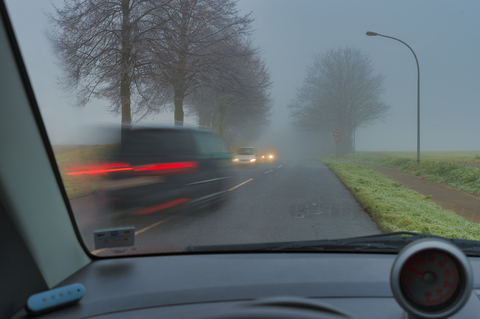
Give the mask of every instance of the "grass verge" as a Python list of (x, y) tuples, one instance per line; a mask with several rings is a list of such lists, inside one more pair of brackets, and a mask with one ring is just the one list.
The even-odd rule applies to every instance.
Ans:
[[(471, 166), (475, 166), (480, 168), (480, 151), (422, 151), (421, 154), (421, 161), (426, 160), (439, 161), (443, 160), (455, 163), (460, 165)], [(417, 152), (399, 151), (366, 152), (361, 152), (363, 153), (383, 157), (407, 158), (416, 160), (417, 156)]]
[(480, 194), (480, 169), (476, 167), (463, 165), (447, 160), (423, 160), (418, 164), (415, 159), (403, 157), (383, 157), (370, 155), (362, 153), (356, 153), (354, 158), (352, 154), (344, 155), (344, 159), (365, 163), (381, 165), (402, 170), (418, 176), (423, 176), (433, 181), (438, 181), (447, 184), (452, 187), (466, 191), (472, 194)]
[(104, 162), (113, 154), (117, 145), (111, 144), (109, 145), (84, 146), (70, 151), (55, 152), (55, 156), (62, 178), (68, 197), (72, 199), (93, 194), (100, 184), (101, 180), (101, 176), (81, 175), (74, 175), (76, 176), (67, 175), (70, 167), (87, 165)]
[(424, 196), (412, 190), (404, 188), (401, 184), (394, 182), (372, 168), (341, 162), (335, 162), (323, 161), (339, 178), (361, 204), (365, 210), (379, 226), (383, 232), (408, 231), (430, 234), (450, 238), (458, 238), (474, 240), (480, 240), (480, 226), (461, 217), (450, 211), (445, 210), (431, 202), (429, 196)]

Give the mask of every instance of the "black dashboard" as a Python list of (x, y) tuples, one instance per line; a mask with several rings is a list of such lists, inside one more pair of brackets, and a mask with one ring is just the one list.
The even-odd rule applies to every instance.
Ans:
[[(406, 314), (393, 297), (390, 285), (390, 273), (397, 254), (390, 254), (267, 253), (259, 254), (182, 255), (121, 258), (94, 261), (57, 286), (80, 282), (86, 287), (85, 296), (77, 305), (41, 316), (41, 318), (230, 318), (223, 315), (254, 300), (275, 297), (301, 298), (307, 301), (317, 301), (349, 314), (354, 318), (406, 318)], [(469, 258), (474, 278), (473, 289), (465, 306), (450, 318), (476, 318), (480, 312), (480, 258)], [(318, 314), (317, 318), (330, 318), (328, 313)], [(16, 319), (26, 316), (23, 312), (17, 314)], [(283, 311), (288, 313), (288, 307), (283, 307)]]

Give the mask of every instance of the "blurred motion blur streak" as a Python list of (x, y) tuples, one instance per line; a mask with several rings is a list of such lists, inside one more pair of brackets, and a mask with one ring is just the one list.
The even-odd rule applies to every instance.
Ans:
[(178, 198), (180, 199), (173, 200), (169, 202), (158, 205), (148, 208), (137, 211), (132, 214), (136, 215), (145, 215), (153, 213), (159, 211), (190, 201), (190, 199), (184, 198)]

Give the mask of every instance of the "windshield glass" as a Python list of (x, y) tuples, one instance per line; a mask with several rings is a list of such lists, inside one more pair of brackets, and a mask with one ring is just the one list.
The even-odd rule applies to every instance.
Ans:
[(238, 155), (253, 155), (255, 151), (253, 148), (240, 148), (238, 151)]
[[(338, 239), (403, 231), (459, 239), (480, 240), (480, 110), (478, 36), (480, 2), (474, 1), (386, 1), (180, 0), (58, 0), (46, 1), (6, 0), (10, 16), (81, 238), (90, 253), (102, 257), (124, 255), (197, 251), (228, 245), (249, 244), (257, 245), (315, 240)], [(382, 245), (371, 245), (369, 252), (381, 250)], [(375, 243), (386, 241), (388, 237), (376, 236)], [(282, 244), (290, 250), (300, 247)]]

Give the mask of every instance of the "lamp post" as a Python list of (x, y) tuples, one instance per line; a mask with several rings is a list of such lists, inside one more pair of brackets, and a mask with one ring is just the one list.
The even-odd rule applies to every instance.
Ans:
[(368, 36), (379, 36), (392, 39), (400, 42), (407, 46), (410, 49), (414, 56), (416, 61), (418, 74), (417, 81), (417, 163), (421, 162), (420, 161), (420, 74), (419, 63), (416, 55), (412, 48), (407, 44), (401, 40), (400, 40), (396, 38), (380, 34), (373, 32), (369, 31), (365, 34)]

